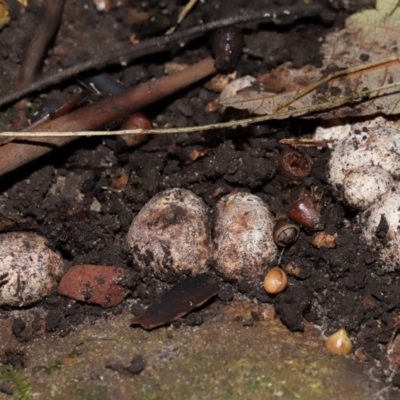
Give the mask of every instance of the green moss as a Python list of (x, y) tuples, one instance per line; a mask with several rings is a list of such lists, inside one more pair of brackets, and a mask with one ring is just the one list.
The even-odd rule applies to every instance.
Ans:
[(11, 383), (15, 385), (15, 394), (18, 399), (23, 399), (28, 400), (32, 398), (32, 388), (27, 378), (21, 371), (16, 369), (10, 364), (6, 366), (0, 367), (0, 379), (4, 380)]

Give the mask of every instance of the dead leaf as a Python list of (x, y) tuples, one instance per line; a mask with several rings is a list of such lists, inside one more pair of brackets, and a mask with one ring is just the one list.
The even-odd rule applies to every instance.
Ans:
[(7, 5), (3, 0), (0, 0), (0, 30), (10, 22), (10, 17)]
[[(400, 44), (400, 9), (398, 0), (378, 0), (376, 9), (363, 11), (348, 17), (345, 28), (327, 35), (321, 49), (323, 56), (323, 67), (319, 69), (313, 66), (306, 66), (298, 70), (293, 69), (290, 64), (281, 65), (270, 73), (261, 76), (250, 87), (238, 92), (235, 96), (219, 100), (223, 106), (247, 110), (254, 114), (272, 114), (278, 112), (293, 110), (293, 114), (299, 115), (295, 110), (323, 103), (332, 102), (324, 106), (328, 112), (318, 113), (319, 117), (335, 117), (369, 115), (379, 112), (387, 115), (400, 113), (400, 61), (396, 55)], [(337, 99), (342, 99), (350, 105), (338, 107)]]
[(217, 294), (220, 286), (216, 283), (210, 283), (206, 275), (197, 275), (177, 284), (168, 292), (163, 295), (159, 301), (148, 308), (140, 315), (132, 320), (131, 325), (140, 325), (146, 329), (151, 329), (176, 320), (203, 304), (212, 297)]

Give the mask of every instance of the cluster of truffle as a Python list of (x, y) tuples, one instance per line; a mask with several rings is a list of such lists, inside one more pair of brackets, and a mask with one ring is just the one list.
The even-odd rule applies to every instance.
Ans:
[[(267, 206), (260, 197), (247, 193), (232, 193), (222, 198), (216, 205), (214, 222), (211, 223), (208, 209), (203, 200), (187, 189), (171, 189), (158, 194), (145, 205), (133, 221), (128, 233), (126, 241), (127, 248), (131, 250), (136, 268), (153, 270), (154, 275), (162, 279), (168, 277), (172, 274), (181, 275), (186, 273), (194, 275), (207, 271), (212, 264), (226, 280), (237, 281), (241, 279), (252, 280), (258, 278), (277, 256), (277, 246), (274, 241), (274, 235), (280, 238), (277, 243), (280, 246), (298, 238), (298, 230), (293, 231), (294, 224), (290, 223), (285, 227), (278, 226), (279, 230), (273, 234), (274, 220)], [(60, 255), (48, 248), (44, 239), (37, 235), (19, 232), (0, 235), (0, 306), (5, 305), (16, 307), (27, 306), (39, 301), (55, 289), (58, 280), (63, 277), (58, 288), (59, 293), (81, 301), (84, 297), (81, 280), (83, 275), (92, 289), (90, 301), (109, 308), (114, 301), (103, 301), (105, 287), (97, 288), (95, 280), (88, 276), (109, 273), (110, 266), (75, 266), (64, 275), (63, 260)], [(276, 293), (277, 278), (282, 279), (274, 268), (268, 278), (274, 289), (267, 289), (272, 293)], [(111, 270), (109, 289), (115, 296), (114, 280), (119, 277), (120, 271)], [(287, 284), (287, 279), (279, 287), (283, 291)], [(117, 299), (125, 297), (126, 292), (118, 294)]]
[(145, 205), (133, 221), (127, 236), (127, 246), (132, 252), (135, 264), (141, 268), (150, 268), (158, 278), (163, 278), (172, 272), (178, 274), (189, 272), (194, 275), (206, 271), (212, 263), (226, 280), (252, 279), (257, 278), (276, 256), (277, 250), (272, 234), (274, 222), (271, 213), (262, 199), (252, 194), (240, 192), (225, 196), (216, 205), (213, 224), (211, 223), (208, 209), (203, 200), (187, 189), (171, 189), (158, 194)]
[(351, 125), (338, 126), (324, 129), (318, 128), (314, 138), (332, 141), (333, 148), (328, 167), (328, 178), (339, 199), (343, 201), (352, 208), (361, 212), (359, 219), (363, 236), (366, 242), (371, 248), (379, 250), (380, 258), (387, 266), (391, 267), (399, 263), (400, 245), (400, 232), (398, 228), (400, 224), (400, 183), (394, 179), (400, 177), (400, 133), (396, 125), (380, 117), (379, 117), (371, 121), (361, 122)]

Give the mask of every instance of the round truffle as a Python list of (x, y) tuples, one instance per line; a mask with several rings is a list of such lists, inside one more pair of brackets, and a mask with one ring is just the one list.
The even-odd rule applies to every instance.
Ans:
[(8, 305), (14, 307), (28, 306), (41, 300), (51, 293), (52, 289), (57, 285), (57, 281), (63, 273), (63, 260), (60, 255), (47, 247), (45, 239), (35, 234), (29, 233), (19, 232), (17, 233), (8, 233), (0, 235), (0, 306)]
[(363, 211), (371, 206), (384, 194), (389, 191), (393, 184), (393, 180), (390, 173), (379, 167), (369, 166), (363, 166), (346, 174), (343, 184), (343, 196), (347, 204), (357, 210)]
[(257, 278), (276, 257), (277, 249), (273, 239), (273, 233), (274, 223), (273, 218), (266, 204), (257, 196), (247, 193), (234, 193), (224, 197), (216, 204), (215, 231), (215, 245), (214, 258), (217, 269), (224, 278), (236, 281), (242, 279), (251, 280)]
[(357, 170), (362, 167), (380, 167), (395, 176), (400, 176), (400, 132), (391, 125), (381, 118), (376, 118), (375, 120), (353, 124), (351, 134), (336, 145), (332, 152), (328, 166), (329, 170), (328, 179), (335, 189), (340, 193), (346, 176), (351, 171)]
[(161, 192), (152, 198), (139, 212), (131, 224), (126, 241), (128, 249), (132, 252), (134, 263), (141, 269), (151, 269), (155, 275), (162, 279), (166, 278), (171, 274), (191, 273), (193, 275), (207, 271), (211, 250), (209, 220), (208, 210), (203, 200), (188, 190), (175, 188)]

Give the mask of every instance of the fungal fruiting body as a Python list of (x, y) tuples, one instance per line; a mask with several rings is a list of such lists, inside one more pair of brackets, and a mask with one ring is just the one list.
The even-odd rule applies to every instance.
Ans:
[(287, 273), (281, 269), (277, 267), (273, 267), (267, 274), (264, 280), (263, 285), (266, 292), (270, 294), (277, 294), (285, 290), (288, 285)]
[(7, 306), (18, 307), (27, 306), (39, 301), (50, 294), (63, 272), (63, 261), (60, 255), (48, 248), (45, 239), (33, 233), (16, 232), (14, 233), (7, 233), (0, 235), (0, 306), (9, 305)]
[(325, 342), (325, 349), (329, 352), (336, 355), (346, 355), (351, 353), (352, 349), (352, 344), (349, 338), (345, 329), (342, 328), (327, 338)]
[(223, 277), (229, 280), (254, 279), (258, 277), (265, 267), (273, 261), (277, 253), (277, 248), (273, 240), (273, 228), (274, 224), (272, 216), (267, 206), (260, 197), (248, 193), (236, 193), (225, 196), (217, 203), (216, 208), (214, 235), (215, 243), (214, 259), (216, 267)]
[(194, 275), (207, 271), (211, 250), (209, 220), (208, 210), (203, 200), (188, 190), (175, 188), (158, 193), (144, 206), (135, 218), (130, 227), (126, 241), (128, 249), (132, 252), (134, 263), (141, 269), (151, 268), (158, 277), (163, 278), (172, 273), (182, 274), (187, 273)]
[(391, 190), (384, 195), (367, 210), (361, 214), (360, 219), (363, 236), (370, 247), (379, 250), (380, 258), (389, 267), (400, 264), (400, 232), (398, 227), (400, 226), (400, 213), (399, 209), (400, 203), (400, 184), (396, 183)]
[(372, 166), (365, 166), (349, 171), (345, 176), (343, 184), (343, 196), (346, 203), (353, 208), (357, 210), (364, 211), (373, 205), (380, 197), (391, 189), (393, 185), (393, 180), (390, 173), (380, 167)]
[[(353, 125), (350, 133), (342, 140), (336, 144), (332, 152), (328, 167), (329, 171), (328, 176), (329, 181), (340, 196), (343, 196), (342, 189), (347, 174), (365, 167), (379, 167), (384, 170), (395, 176), (400, 176), (400, 132), (390, 123), (380, 117), (370, 121), (357, 123)], [(361, 188), (362, 192), (371, 190), (369, 185)], [(333, 137), (335, 132), (341, 127), (331, 128)], [(366, 198), (371, 197), (366, 192)]]
[(335, 139), (337, 132), (343, 138), (334, 145), (328, 167), (328, 178), (338, 197), (354, 209), (362, 212), (359, 219), (363, 237), (370, 248), (379, 250), (380, 258), (389, 268), (399, 264), (400, 236), (398, 229), (400, 221), (399, 209), (400, 199), (400, 193), (399, 184), (392, 178), (400, 176), (400, 132), (395, 122), (388, 121), (381, 117), (372, 120), (356, 123), (352, 125), (337, 126), (317, 132), (314, 138), (321, 139), (321, 131), (326, 139)]

